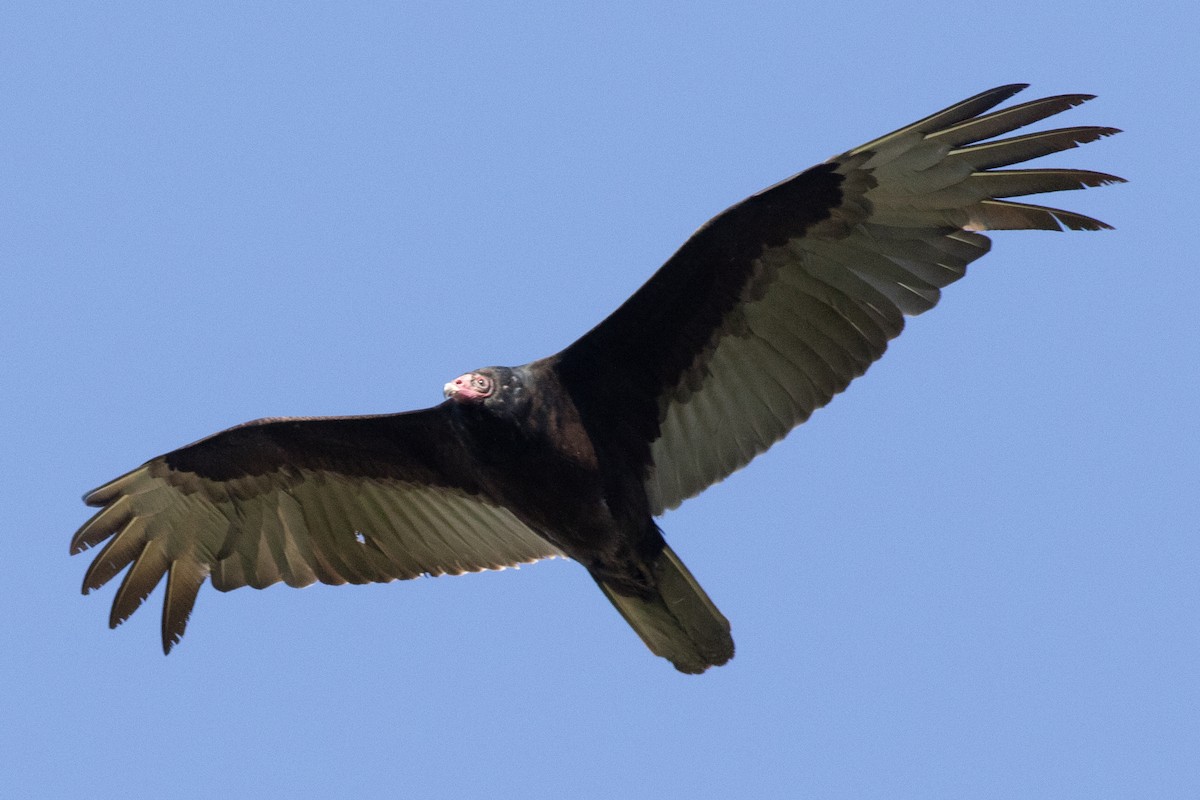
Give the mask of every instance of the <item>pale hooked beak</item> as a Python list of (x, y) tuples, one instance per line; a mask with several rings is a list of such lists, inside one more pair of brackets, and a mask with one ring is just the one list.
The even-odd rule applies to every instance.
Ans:
[(443, 392), (444, 398), (448, 399), (456, 393), (460, 387), (456, 385), (456, 381), (446, 382), (443, 388)]

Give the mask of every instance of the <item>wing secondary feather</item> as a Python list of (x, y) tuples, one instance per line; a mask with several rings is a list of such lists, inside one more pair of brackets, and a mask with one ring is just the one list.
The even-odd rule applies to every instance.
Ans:
[(502, 568), (562, 554), (488, 497), (460, 465), (467, 461), (441, 407), (407, 414), (361, 417), (262, 421), (234, 428), (158, 458), (88, 494), (84, 500), (102, 509), (74, 535), (72, 553), (104, 543), (84, 577), (84, 593), (100, 587), (128, 568), (113, 602), (110, 625), (114, 627), (128, 618), (167, 576), (161, 629), (165, 652), (181, 639), (198, 592), (207, 578), (222, 592), (245, 586), (262, 588), (281, 581), (290, 586), (377, 582)]

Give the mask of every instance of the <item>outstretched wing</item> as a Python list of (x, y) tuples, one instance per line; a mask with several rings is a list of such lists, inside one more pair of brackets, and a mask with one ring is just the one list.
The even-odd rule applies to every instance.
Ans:
[(1117, 132), (1113, 128), (1078, 127), (993, 139), (1087, 101), (1087, 94), (1052, 97), (985, 113), (1025, 87), (1015, 84), (985, 92), (781, 182), (728, 209), (699, 229), (645, 285), (607, 319), (557, 356), (556, 367), (596, 441), (608, 444), (608, 457), (632, 459), (631, 467), (643, 469), (653, 511), (660, 514), (740, 468), (825, 404), (876, 361), (904, 326), (904, 316), (922, 313), (937, 304), (941, 288), (963, 276), (967, 265), (987, 251), (991, 242), (976, 231), (1002, 229), (1096, 230), (1109, 226), (1086, 216), (1002, 198), (1108, 184), (1121, 179), (1101, 173), (1067, 169), (996, 169), (1081, 145)]
[(164, 651), (181, 639), (198, 591), (207, 577), (222, 592), (248, 585), (259, 589), (280, 581), (299, 588), (317, 581), (330, 584), (378, 582), (500, 568), (562, 554), (491, 499), (475, 480), (471, 457), (456, 435), (444, 405), (426, 410), (394, 415), (332, 418), (263, 420), (238, 426), (157, 458), (86, 495), (85, 502), (102, 509), (75, 534), (70, 547), (73, 554), (108, 540), (84, 576), (83, 593), (100, 587), (130, 565), (113, 602), (110, 624), (113, 628), (131, 615), (166, 574), (167, 582), (162, 621)]

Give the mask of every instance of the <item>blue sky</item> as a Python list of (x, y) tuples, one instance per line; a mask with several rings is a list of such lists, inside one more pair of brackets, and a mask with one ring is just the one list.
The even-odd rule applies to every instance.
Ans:
[[(0, 793), (13, 797), (411, 796), (416, 797), (1170, 798), (1200, 795), (1200, 571), (1194, 232), (1195, 18), (1068, 0), (1058, 3), (870, 5), (631, 3), (575, 12), (559, 4), (15, 4), (0, 13), (0, 334), (4, 563), (0, 623)], [(79, 495), (148, 458), (240, 421), (266, 416), (374, 413), (433, 405), (445, 381), (476, 365), (521, 363), (560, 349), (622, 302), (704, 220), (757, 189), (977, 91), (1017, 80), (1034, 84), (1024, 97), (1075, 91), (1101, 95), (1061, 123), (1113, 125), (1128, 132), (1053, 160), (1125, 175), (1132, 183), (1054, 199), (1117, 226), (1107, 234), (1009, 233), (850, 390), (751, 466), (660, 520), (669, 540), (732, 622), (739, 654), (728, 666), (688, 678), (648, 653), (578, 566), (561, 560), (498, 573), (373, 586), (202, 592), (186, 638), (168, 659), (158, 645), (158, 597), (115, 633), (105, 627), (112, 589), (79, 596), (86, 557), (68, 558), (67, 539), (88, 516)]]

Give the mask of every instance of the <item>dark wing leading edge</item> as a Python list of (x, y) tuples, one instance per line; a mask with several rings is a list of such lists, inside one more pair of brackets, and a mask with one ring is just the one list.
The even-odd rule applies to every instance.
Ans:
[(132, 563), (114, 599), (110, 620), (113, 627), (127, 619), (166, 574), (167, 580), (162, 622), (163, 647), (167, 652), (181, 637), (198, 591), (207, 577), (222, 592), (248, 585), (259, 589), (280, 581), (299, 588), (317, 581), (330, 584), (378, 582), (500, 568), (562, 554), (484, 494), (473, 478), (469, 455), (455, 434), (444, 406), (404, 414), (335, 418), (264, 420), (233, 428), (157, 458), (86, 495), (85, 502), (102, 509), (74, 535), (72, 554), (109, 540), (85, 574), (83, 592), (100, 587)]
[(963, 276), (967, 265), (987, 251), (991, 241), (976, 231), (1006, 229), (1096, 230), (1108, 225), (1075, 213), (1000, 198), (1097, 186), (1122, 180), (1106, 174), (1072, 169), (997, 169), (1116, 134), (1113, 128), (1074, 127), (993, 139), (1087, 101), (1087, 94), (1051, 97), (985, 113), (1025, 87), (1016, 84), (988, 91), (805, 171), (735, 205), (700, 228), (654, 276), (607, 319), (557, 356), (557, 370), (596, 440), (609, 443), (608, 457), (629, 458), (643, 471), (654, 514), (673, 507), (748, 463), (866, 371), (904, 327), (904, 316), (922, 313), (937, 304), (941, 288)]

